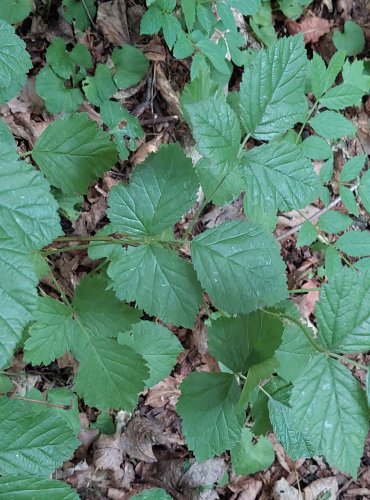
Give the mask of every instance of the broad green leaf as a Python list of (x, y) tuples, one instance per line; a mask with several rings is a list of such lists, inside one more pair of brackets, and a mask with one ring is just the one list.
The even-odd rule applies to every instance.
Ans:
[(316, 350), (303, 333), (299, 327), (295, 326), (289, 326), (284, 331), (281, 344), (276, 351), (275, 355), (279, 365), (277, 372), (281, 377), (288, 381), (294, 381), (305, 368), (309, 361), (317, 354)]
[(293, 460), (297, 460), (301, 458), (306, 458), (311, 457), (317, 454), (317, 450), (313, 445), (307, 432), (297, 430), (293, 420), (292, 409), (276, 399), (272, 398), (268, 402), (269, 414), (270, 420), (272, 424), (274, 433), (276, 437), (282, 445), (288, 456)]
[(71, 316), (71, 312), (67, 306), (47, 296), (45, 297), (39, 297), (38, 303), (38, 307), (33, 316), (35, 322), (31, 327), (29, 331), (30, 335), (25, 344), (25, 360), (32, 363), (34, 365), (38, 365), (42, 364), (47, 365), (67, 352), (70, 347), (70, 341), (74, 333), (74, 322)]
[(328, 247), (325, 251), (325, 272), (330, 281), (337, 273), (342, 272), (342, 265), (341, 261), (340, 254), (336, 249), (332, 247)]
[(6, 239), (0, 236), (0, 274), (1, 278), (0, 287), (0, 368), (6, 366), (11, 360), (14, 348), (21, 337), (23, 329), (32, 318), (32, 314), (37, 306), (37, 294), (36, 287), (38, 280), (35, 272), (33, 263), (28, 251), (14, 239)]
[(103, 410), (98, 416), (96, 421), (92, 424), (90, 424), (90, 428), (95, 429), (99, 429), (100, 433), (110, 435), (115, 434), (116, 430), (116, 427), (110, 414), (109, 410)]
[(32, 404), (28, 402), (13, 400), (3, 397), (0, 401), (0, 432), (2, 437), (0, 445), (0, 464), (2, 475), (11, 474), (28, 474), (47, 478), (52, 472), (71, 456), (76, 448), (80, 444), (62, 418), (50, 407), (39, 404)]
[(341, 212), (332, 210), (327, 212), (326, 212), (319, 217), (318, 224), (319, 228), (328, 233), (336, 234), (341, 232), (348, 228), (353, 222), (351, 218), (347, 215)]
[(106, 65), (102, 64), (97, 64), (94, 76), (87, 76), (83, 83), (83, 90), (88, 101), (96, 106), (100, 106), (109, 100), (117, 90), (116, 86), (114, 83), (111, 71)]
[(31, 0), (3, 0), (1, 6), (1, 19), (2, 19), (10, 24), (15, 24), (22, 21), (27, 18), (31, 11)]
[(294, 126), (296, 122), (300, 121), (307, 106), (304, 90), (306, 55), (302, 35), (280, 39), (267, 50), (258, 50), (250, 57), (246, 66), (240, 89), (242, 119), (249, 133), (258, 140), (269, 140), (285, 132)]
[(318, 233), (315, 227), (310, 221), (307, 220), (303, 222), (303, 223), (300, 230), (299, 231), (297, 241), (297, 247), (308, 246), (312, 244), (317, 239), (318, 235)]
[(214, 162), (209, 158), (205, 156), (198, 161), (195, 166), (196, 171), (205, 196), (216, 204), (222, 205), (233, 202), (240, 194), (243, 189), (245, 189), (243, 180), (241, 176), (239, 163), (233, 162), (227, 164)]
[(123, 408), (128, 411), (132, 410), (137, 403), (138, 394), (144, 390), (145, 385), (144, 381), (148, 378), (149, 372), (142, 357), (131, 348), (127, 346), (120, 346), (115, 339), (92, 338), (88, 331), (81, 329), (80, 337), (72, 347), (72, 351), (79, 362), (79, 367), (75, 381), (75, 390), (79, 396), (84, 398), (86, 404), (103, 409), (114, 408)]
[(273, 357), (261, 363), (251, 366), (247, 373), (246, 377), (240, 398), (238, 402), (237, 409), (241, 408), (246, 409), (248, 401), (252, 392), (256, 387), (262, 379), (265, 379), (270, 377), (272, 373), (276, 371), (279, 366), (279, 364), (276, 358)]
[(339, 238), (336, 243), (335, 246), (341, 251), (352, 257), (363, 257), (370, 256), (370, 232), (366, 231), (350, 230)]
[(350, 188), (344, 186), (340, 186), (339, 193), (343, 203), (349, 213), (351, 213), (356, 216), (360, 215), (359, 214), (359, 211), (355, 196), (353, 192)]
[(331, 279), (330, 283), (322, 287), (320, 298), (316, 306), (316, 314), (318, 322), (320, 340), (324, 347), (338, 353), (346, 353), (367, 352), (370, 348), (370, 271), (357, 272), (349, 269), (344, 269)]
[(44, 66), (36, 77), (36, 90), (38, 94), (45, 102), (46, 109), (51, 113), (72, 112), (76, 111), (83, 102), (83, 96), (81, 92), (78, 88), (67, 88), (63, 79), (56, 75), (52, 69), (48, 66)]
[(226, 61), (226, 51), (224, 47), (222, 47), (221, 43), (215, 44), (217, 43), (205, 38), (203, 38), (196, 43), (196, 48), (202, 53), (203, 53), (208, 60), (218, 73), (229, 77), (231, 71)]
[(75, 63), (80, 69), (80, 72), (83, 73), (82, 69), (84, 70), (93, 66), (93, 62), (91, 54), (86, 46), (78, 42), (73, 48), (71, 52), (70, 51), (70, 56)]
[(180, 385), (181, 395), (177, 404), (177, 411), (182, 419), (182, 430), (188, 446), (194, 453), (196, 460), (202, 461), (220, 454), (233, 448), (239, 441), (244, 418), (243, 411), (236, 411), (236, 405), (240, 396), (240, 390), (233, 375), (225, 373), (191, 373)]
[(330, 181), (333, 175), (334, 165), (333, 158), (330, 158), (323, 164), (321, 168), (319, 173), (319, 177), (322, 183), (326, 183)]
[(210, 3), (206, 4), (198, 3), (197, 8), (197, 17), (200, 24), (204, 31), (205, 31), (206, 35), (210, 35), (213, 27), (215, 23), (215, 18), (212, 11), (212, 6)]
[(124, 45), (123, 47), (114, 49), (112, 55), (112, 60), (115, 66), (114, 71), (114, 80), (118, 88), (125, 89), (137, 84), (145, 75), (148, 69), (148, 60), (141, 50), (129, 45)]
[(30, 475), (20, 474), (22, 475), (6, 475), (0, 478), (0, 497), (4, 500), (33, 500), (37, 498), (37, 500), (50, 500), (51, 498), (54, 500), (79, 500), (79, 497), (76, 491), (72, 489), (69, 485), (63, 482)]
[(84, 199), (82, 195), (74, 194), (66, 194), (61, 191), (57, 189), (53, 189), (52, 193), (57, 202), (59, 207), (59, 211), (64, 218), (66, 218), (72, 222), (75, 222), (78, 218), (80, 214), (80, 211), (84, 203)]
[(326, 91), (335, 83), (336, 79), (342, 68), (347, 54), (343, 51), (337, 51), (332, 57), (329, 63), (326, 73), (324, 81), (324, 91)]
[(195, 20), (196, 10), (196, 4), (197, 4), (196, 0), (182, 0), (181, 5), (186, 24), (188, 31), (192, 31)]
[(54, 406), (54, 410), (58, 415), (65, 420), (68, 426), (73, 432), (76, 437), (80, 431), (81, 427), (79, 412), (79, 403), (76, 394), (70, 391), (65, 387), (59, 387), (48, 390), (47, 395), (47, 401), (54, 404), (65, 405), (65, 407), (69, 407), (69, 409), (63, 408), (55, 408)]
[(370, 76), (364, 73), (364, 62), (360, 60), (355, 60), (351, 63), (348, 61), (345, 62), (343, 68), (342, 75), (344, 83), (355, 86), (361, 90), (365, 94), (369, 92), (370, 86)]
[(146, 489), (140, 493), (132, 496), (130, 497), (131, 499), (140, 500), (171, 500), (172, 498), (164, 489), (160, 488), (148, 488), (150, 489)]
[(206, 100), (192, 104), (188, 104), (184, 106), (189, 117), (192, 130), (194, 137), (197, 142), (197, 149), (204, 155), (210, 158), (217, 163), (221, 163), (235, 160), (239, 150), (241, 137), (241, 133), (239, 123), (236, 115), (228, 104), (217, 98), (210, 98)]
[(325, 76), (326, 72), (326, 65), (324, 61), (320, 55), (314, 50), (311, 65), (311, 77), (312, 89), (315, 99), (319, 100), (324, 93), (329, 89), (331, 85), (327, 86), (326, 84), (326, 80)]
[(160, 325), (147, 321), (142, 321), (132, 326), (131, 332), (121, 333), (118, 338), (118, 342), (123, 345), (127, 345), (131, 347), (143, 357), (149, 368), (150, 372), (150, 376), (145, 382), (147, 387), (151, 387), (166, 378), (171, 372), (176, 362), (177, 357), (183, 350), (182, 346), (175, 335), (168, 329)]
[(361, 201), (367, 211), (370, 212), (370, 170), (367, 170), (362, 176), (360, 180), (358, 191), (358, 193), (361, 199)]
[(81, 282), (77, 289), (73, 303), (70, 307), (49, 297), (39, 298), (39, 306), (34, 315), (35, 322), (30, 329), (30, 335), (25, 344), (25, 358), (34, 365), (43, 364), (47, 365), (55, 359), (61, 356), (71, 348), (78, 337), (81, 324), (95, 336), (102, 338), (117, 337), (120, 331), (129, 329), (133, 323), (139, 322), (141, 310), (135, 310), (124, 304), (119, 303), (112, 292), (106, 290), (107, 283), (105, 279), (88, 275)]
[(161, 147), (157, 153), (151, 155), (135, 169), (129, 185), (119, 184), (111, 190), (108, 202), (110, 207), (107, 212), (113, 232), (124, 233), (136, 236), (155, 236), (172, 227), (191, 207), (195, 202), (198, 182), (190, 159), (185, 156), (179, 145), (168, 145)]
[(331, 148), (329, 144), (322, 138), (318, 137), (314, 135), (311, 135), (301, 143), (301, 150), (304, 156), (311, 159), (316, 160), (325, 160), (331, 157), (333, 153)]
[(361, 100), (363, 93), (359, 88), (349, 84), (344, 83), (339, 85), (328, 90), (323, 97), (320, 98), (320, 103), (329, 109), (334, 110), (340, 110), (345, 108), (349, 106), (360, 106)]
[(136, 139), (141, 139), (145, 136), (143, 130), (137, 117), (129, 113), (128, 110), (121, 106), (120, 103), (113, 101), (108, 101), (110, 102), (103, 103), (100, 108), (100, 114), (103, 121), (109, 128), (109, 133), (113, 135), (119, 155), (121, 160), (126, 160), (129, 156), (129, 150), (133, 151), (137, 149)]
[(348, 182), (354, 180), (359, 174), (363, 168), (365, 164), (367, 157), (366, 155), (358, 155), (348, 160), (345, 164), (340, 174), (340, 182)]
[(323, 111), (315, 116), (315, 117), (309, 120), (309, 124), (311, 125), (318, 135), (328, 139), (338, 139), (345, 136), (352, 136), (356, 133), (356, 128), (352, 122), (345, 118), (339, 113), (332, 111)]
[(85, 193), (92, 181), (101, 175), (107, 170), (113, 166), (117, 158), (116, 149), (108, 134), (99, 128), (95, 121), (90, 120), (85, 112), (73, 115), (66, 116), (55, 121), (49, 125), (36, 142), (32, 155), (34, 159), (51, 184), (59, 188), (65, 193)]
[(257, 205), (253, 203), (253, 199), (250, 199), (248, 195), (244, 195), (243, 201), (243, 205), (244, 211), (246, 218), (249, 222), (259, 224), (270, 232), (274, 230), (277, 224), (277, 209), (266, 209)]
[(68, 23), (73, 23), (78, 30), (83, 31), (87, 29), (90, 25), (96, 14), (96, 8), (94, 0), (84, 0), (83, 2), (79, 0), (63, 0), (62, 7), (63, 16)]
[(299, 146), (283, 141), (266, 144), (247, 151), (243, 159), (242, 170), (246, 185), (246, 196), (250, 198), (252, 203), (266, 209), (278, 209), (285, 211), (304, 207), (318, 197), (320, 183), (310, 161), (302, 155)]
[(208, 342), (210, 353), (219, 361), (235, 373), (246, 373), (251, 366), (259, 364), (271, 358), (280, 344), (283, 331), (283, 324), (279, 319), (272, 315), (261, 311), (257, 311), (245, 316), (241, 316), (230, 318), (221, 317), (212, 323), (208, 330)]
[(242, 221), (232, 221), (224, 223), (197, 236), (191, 241), (191, 251), (194, 268), (203, 287), (207, 292), (214, 305), (232, 314), (237, 313), (248, 313), (261, 307), (274, 304), (286, 297), (287, 292), (285, 282), (284, 267), (277, 244), (273, 237), (259, 226)]
[(5, 102), (16, 96), (26, 81), (28, 71), (32, 66), (30, 57), (28, 53), (25, 49), (25, 44), (21, 38), (16, 35), (13, 27), (6, 22), (0, 19), (0, 104)]
[(359, 53), (363, 50), (365, 43), (365, 39), (364, 34), (361, 28), (358, 24), (351, 20), (347, 20), (344, 25), (344, 29), (343, 33), (338, 31), (334, 32), (333, 37), (333, 43), (337, 50), (343, 51), (349, 56), (353, 56)]
[(361, 270), (361, 271), (366, 270), (370, 268), (370, 257), (366, 257), (361, 259), (360, 259), (354, 264), (355, 268)]
[(130, 247), (126, 250), (122, 250), (114, 255), (108, 269), (108, 274), (112, 281), (112, 286), (118, 298), (127, 302), (136, 301), (137, 306), (144, 309), (148, 314), (158, 316), (165, 322), (192, 328), (202, 298), (202, 293), (191, 264), (178, 256), (176, 252), (151, 244), (136, 247)]
[(261, 6), (261, 0), (248, 0), (250, 1), (246, 2), (243, 0), (227, 0), (230, 6), (236, 9), (242, 14), (246, 16), (251, 16), (257, 13)]
[(163, 15), (162, 10), (156, 7), (150, 7), (145, 13), (141, 20), (140, 27), (140, 34), (145, 34), (152, 35), (158, 33), (161, 29), (162, 25)]
[(177, 18), (171, 13), (163, 13), (162, 18), (162, 29), (163, 35), (169, 49), (172, 50), (176, 40), (181, 35), (182, 31), (181, 26)]
[(325, 456), (330, 466), (335, 467), (356, 477), (368, 429), (368, 411), (365, 393), (358, 382), (344, 366), (324, 354), (320, 354), (309, 363), (304, 371), (294, 384), (291, 400), (295, 424), (298, 429), (308, 434), (316, 450)]
[(49, 46), (46, 52), (46, 62), (50, 65), (52, 69), (57, 75), (65, 80), (69, 79), (75, 70), (75, 64), (68, 51), (66, 44), (62, 38), (56, 37)]
[(173, 54), (176, 59), (184, 59), (191, 56), (194, 52), (194, 47), (192, 42), (187, 34), (185, 34), (182, 30), (178, 33), (177, 38), (173, 50)]
[(13, 384), (12, 379), (5, 375), (1, 375), (0, 378), (0, 394), (3, 395), (13, 390)]
[(261, 436), (256, 444), (252, 444), (253, 434), (249, 429), (243, 427), (241, 435), (241, 440), (231, 452), (232, 465), (235, 472), (241, 475), (250, 475), (265, 469), (271, 466), (275, 459), (275, 453), (271, 442), (266, 437)]

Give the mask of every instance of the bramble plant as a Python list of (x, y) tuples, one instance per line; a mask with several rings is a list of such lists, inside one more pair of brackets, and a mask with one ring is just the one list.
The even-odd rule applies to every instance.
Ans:
[[(273, 40), (265, 50), (242, 50), (244, 41), (235, 24), (231, 8), (246, 16), (257, 16), (262, 3), (235, 0), (217, 1), (218, 20), (209, 1), (184, 1), (178, 11), (174, 0), (150, 0), (140, 28), (143, 34), (161, 33), (177, 58), (193, 56), (190, 79), (180, 97), (183, 115), (191, 130), (200, 159), (194, 165), (179, 144), (164, 145), (133, 170), (129, 183), (121, 182), (109, 192), (107, 216), (110, 222), (94, 235), (84, 237), (63, 235), (59, 214), (81, 202), (90, 185), (136, 148), (136, 140), (144, 135), (138, 120), (111, 98), (117, 89), (134, 85), (147, 73), (148, 61), (139, 50), (129, 46), (112, 50), (113, 66), (98, 65), (92, 77), (86, 73), (93, 64), (88, 49), (79, 43), (69, 50), (62, 39), (54, 38), (46, 54), (47, 65), (38, 74), (36, 87), (49, 112), (73, 112), (57, 118), (41, 133), (32, 150), (20, 155), (10, 129), (0, 121), (0, 393), (0, 495), (35, 493), (38, 498), (78, 498), (77, 493), (64, 483), (49, 479), (51, 473), (73, 454), (79, 443), (78, 398), (98, 410), (134, 410), (140, 393), (169, 376), (183, 347), (168, 326), (192, 328), (202, 305), (207, 310), (208, 349), (219, 365), (219, 372), (193, 372), (182, 381), (177, 409), (187, 445), (199, 462), (230, 450), (232, 465), (237, 474), (253, 474), (274, 462), (274, 451), (266, 433), (272, 430), (292, 460), (322, 454), (330, 465), (356, 478), (368, 429), (369, 370), (350, 355), (370, 351), (370, 231), (352, 228), (359, 204), (370, 213), (370, 177), (365, 153), (348, 159), (336, 181), (347, 215), (331, 204), (333, 151), (338, 143), (356, 134), (356, 126), (341, 113), (347, 106), (359, 106), (370, 85), (361, 60), (349, 61), (343, 51), (336, 52), (328, 64), (316, 53), (308, 60), (302, 35)], [(297, 245), (314, 245), (324, 254), (324, 264), (319, 270), (322, 285), (316, 309), (317, 325), (306, 325), (289, 297), (284, 264), (274, 232), (278, 213), (303, 209), (319, 197), (325, 208), (316, 223), (306, 219), (299, 232)], [(47, 365), (69, 352), (79, 362), (72, 390), (31, 391), (22, 401), (12, 392), (12, 371), (8, 372), (16, 349), (22, 349), (25, 363)], [(23, 42), (6, 21), (0, 21), (0, 103), (12, 99), (24, 84), (32, 63)], [(70, 301), (50, 268), (48, 258), (55, 253), (84, 250), (100, 264), (82, 279)], [(207, 204), (225, 205), (243, 194), (245, 218), (222, 223), (193, 236), (193, 230)], [(174, 225), (195, 206), (200, 186), (205, 196), (184, 233), (174, 233)], [(99, 108), (104, 129), (84, 113), (76, 112), (83, 99), (80, 82), (87, 101)], [(87, 27), (77, 1), (63, 0), (63, 5), (80, 30)], [(239, 90), (225, 94), (225, 86), (231, 75), (232, 63), (244, 69)], [(46, 275), (59, 293), (58, 299), (37, 292), (37, 284)], [(279, 2), (280, 9), (296, 7), (296, 17), (308, 1)], [(319, 175), (314, 172), (312, 160), (324, 162)], [(153, 490), (152, 498), (166, 498), (164, 492)], [(221, 33), (218, 43), (210, 39), (215, 32)], [(358, 376), (365, 373), (366, 388)], [(311, 134), (303, 140), (305, 129)]]

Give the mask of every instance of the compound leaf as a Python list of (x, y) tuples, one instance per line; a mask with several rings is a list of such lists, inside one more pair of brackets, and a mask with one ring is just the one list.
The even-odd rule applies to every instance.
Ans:
[(118, 338), (118, 342), (123, 345), (127, 345), (131, 347), (143, 357), (147, 363), (150, 371), (150, 376), (145, 382), (147, 387), (151, 387), (161, 381), (170, 374), (176, 362), (177, 357), (183, 350), (182, 346), (174, 334), (166, 328), (160, 325), (147, 321), (142, 321), (134, 325), (130, 333), (121, 333)]
[(185, 104), (184, 106), (188, 114), (194, 137), (197, 142), (197, 147), (200, 153), (210, 158), (217, 163), (234, 161), (237, 155), (240, 146), (241, 134), (240, 126), (236, 115), (232, 109), (228, 104), (217, 98), (211, 98), (194, 104)]
[(302, 208), (311, 202), (318, 196), (320, 186), (319, 179), (313, 169), (311, 162), (303, 156), (299, 147), (284, 141), (266, 144), (250, 150), (243, 156), (242, 169), (246, 185), (246, 196), (250, 198), (252, 203), (266, 209), (279, 209), (283, 211)]
[(125, 89), (137, 84), (145, 75), (148, 69), (148, 60), (141, 50), (129, 45), (124, 45), (123, 47), (114, 49), (112, 55), (112, 59), (115, 66), (114, 76), (114, 80), (118, 88)]
[(325, 456), (330, 465), (350, 474), (355, 478), (363, 451), (363, 447), (368, 430), (368, 411), (365, 393), (357, 381), (346, 368), (337, 361), (321, 353), (311, 360), (304, 371), (294, 384), (291, 400), (294, 419), (297, 428), (308, 434), (316, 450)]
[(64, 419), (51, 408), (44, 405), (33, 405), (27, 402), (0, 398), (0, 432), (2, 436), (0, 447), (0, 463), (2, 474), (29, 474), (47, 478), (64, 461), (70, 457), (75, 449), (79, 445), (79, 441), (74, 437), (73, 432), (67, 425)]
[(69, 485), (63, 482), (30, 475), (7, 475), (0, 478), (0, 497), (4, 500), (13, 500), (17, 499), (30, 500), (33, 498), (37, 498), (39, 500), (50, 500), (51, 497), (54, 500), (79, 500), (79, 497), (76, 491), (72, 489)]
[(240, 390), (233, 375), (225, 373), (203, 373), (191, 373), (180, 385), (181, 394), (177, 406), (177, 411), (182, 419), (182, 430), (189, 448), (193, 451), (197, 460), (202, 461), (220, 454), (228, 449), (232, 449), (240, 439), (243, 422), (243, 411), (235, 409), (240, 396)]
[(66, 193), (85, 193), (92, 181), (114, 165), (117, 159), (116, 149), (108, 134), (99, 128), (95, 121), (90, 120), (85, 112), (60, 118), (49, 125), (36, 142), (32, 155), (34, 159), (51, 184), (59, 188)]
[(272, 357), (280, 344), (283, 331), (283, 324), (279, 319), (270, 314), (261, 311), (257, 311), (245, 316), (240, 316), (232, 318), (221, 317), (214, 321), (208, 329), (208, 343), (211, 354), (219, 361), (235, 373), (246, 373), (251, 366), (259, 364)]
[(161, 147), (157, 153), (149, 155), (145, 162), (136, 167), (129, 185), (120, 184), (112, 189), (109, 198), (109, 208), (107, 212), (111, 222), (112, 231), (135, 235), (149, 235), (154, 236), (173, 226), (191, 207), (195, 201), (198, 182), (190, 160), (184, 154), (179, 145), (168, 145)]
[(240, 90), (242, 119), (248, 132), (258, 140), (269, 140), (285, 132), (294, 126), (296, 122), (300, 121), (307, 105), (304, 93), (305, 70), (306, 64), (306, 55), (302, 35), (280, 39), (267, 50), (260, 50), (254, 53), (248, 60)]
[(14, 97), (22, 87), (26, 80), (26, 75), (28, 71), (32, 66), (31, 60), (29, 55), (25, 49), (25, 44), (21, 38), (16, 35), (13, 27), (6, 22), (0, 19), (0, 104)]
[(202, 285), (209, 295), (215, 306), (232, 314), (237, 313), (248, 313), (263, 306), (272, 305), (285, 298), (287, 294), (285, 281), (284, 268), (277, 244), (273, 237), (261, 227), (254, 224), (242, 221), (233, 221), (224, 223), (197, 236), (191, 241), (191, 251), (194, 267)]
[(367, 352), (370, 348), (370, 270), (359, 273), (349, 269), (344, 269), (331, 279), (330, 283), (322, 287), (319, 300), (316, 306), (316, 313), (321, 343), (328, 349), (340, 353)]
[(129, 302), (134, 301), (149, 314), (159, 316), (163, 321), (192, 328), (202, 296), (202, 292), (192, 267), (189, 262), (179, 257), (174, 251), (150, 244), (137, 247), (130, 247), (114, 254), (108, 269), (108, 274), (112, 281), (112, 286), (118, 298)]

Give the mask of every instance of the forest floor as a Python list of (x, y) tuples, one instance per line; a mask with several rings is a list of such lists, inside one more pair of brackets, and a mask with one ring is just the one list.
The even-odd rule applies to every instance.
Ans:
[[(215, 362), (207, 351), (205, 314), (200, 313), (194, 330), (173, 329), (185, 349), (172, 374), (156, 386), (142, 394), (134, 415), (118, 412), (107, 416), (102, 432), (93, 427), (99, 412), (81, 405), (81, 445), (73, 458), (57, 471), (56, 478), (65, 481), (76, 488), (82, 499), (126, 499), (148, 487), (162, 487), (175, 499), (194, 499), (211, 500), (220, 498), (246, 500), (275, 498), (286, 499), (370, 498), (370, 437), (367, 441), (357, 481), (329, 467), (320, 457), (293, 462), (270, 434), (277, 459), (269, 469), (250, 476), (237, 476), (231, 470), (228, 454), (198, 464), (193, 462), (181, 433), (181, 422), (175, 411), (181, 381), (195, 368), (209, 370)], [(130, 159), (106, 174), (102, 180), (91, 187), (85, 199), (78, 220), (70, 213), (63, 221), (66, 234), (83, 236), (92, 234), (106, 224), (107, 195), (113, 185), (128, 178), (133, 168), (164, 143), (179, 142), (189, 151), (192, 145), (189, 131), (179, 118), (179, 94), (189, 79), (190, 62), (186, 60), (173, 60), (161, 36), (145, 37), (139, 35), (140, 20), (145, 9), (143, 2), (127, 0), (97, 1), (98, 15), (93, 26), (87, 29), (79, 41), (87, 45), (94, 57), (94, 63), (106, 62), (117, 37), (142, 49), (151, 62), (151, 69), (145, 80), (119, 97), (125, 107), (138, 116), (145, 131), (145, 138)], [(72, 27), (63, 20), (58, 1), (54, 1), (46, 19), (44, 10), (36, 9), (17, 29), (31, 55), (33, 64), (32, 76), (19, 96), (0, 108), (0, 115), (11, 128), (22, 150), (29, 150), (41, 133), (54, 118), (46, 112), (42, 101), (35, 92), (34, 77), (45, 63), (46, 48), (55, 36), (60, 36), (68, 43), (77, 41)], [(287, 20), (278, 10), (274, 15), (275, 29), (282, 35), (304, 31), (308, 54), (314, 49), (328, 62), (335, 51), (331, 34), (350, 18), (362, 26), (366, 39), (366, 48), (361, 57), (369, 57), (370, 43), (370, 2), (365, 0), (320, 0), (311, 3), (297, 23)], [(319, 253), (312, 252), (306, 247), (296, 249), (297, 232), (303, 220), (298, 213), (280, 214), (276, 235), (281, 243), (284, 259), (288, 264), (288, 288), (317, 287), (316, 270), (321, 265)], [(44, 391), (51, 387), (70, 387), (75, 363), (68, 355), (48, 367), (35, 369), (16, 358), (11, 371), (28, 371), (23, 385)], [(76, 282), (95, 265), (83, 251), (72, 251), (52, 257), (54, 270), (66, 295), (72, 297)], [(209, 205), (204, 212), (200, 223), (203, 227), (194, 227), (194, 233), (204, 228), (210, 228), (223, 221), (242, 217), (242, 203), (238, 200), (222, 208)], [(364, 150), (370, 154), (370, 97), (361, 107), (349, 111), (356, 125)], [(310, 292), (295, 299), (303, 317), (312, 322), (318, 292)], [(94, 119), (100, 119), (93, 107), (86, 103), (80, 108)], [(45, 279), (42, 284), (50, 295), (57, 297), (53, 284)], [(312, 216), (322, 208), (313, 204), (306, 208), (306, 216)], [(347, 144), (349, 150), (359, 150), (357, 139)], [(240, 77), (237, 73), (232, 77), (233, 85), (238, 88)], [(192, 214), (180, 222), (185, 228)], [(126, 21), (121, 17), (122, 8), (128, 13)], [(335, 156), (339, 166), (341, 160), (340, 149)], [(370, 356), (363, 356), (361, 361), (369, 363)]]

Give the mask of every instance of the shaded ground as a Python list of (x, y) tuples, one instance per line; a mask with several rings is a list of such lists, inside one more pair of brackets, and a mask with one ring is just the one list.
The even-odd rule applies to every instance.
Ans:
[[(175, 333), (185, 348), (172, 375), (142, 395), (136, 412), (132, 416), (122, 412), (106, 415), (105, 423), (99, 422), (102, 432), (92, 428), (98, 417), (96, 410), (81, 405), (82, 444), (71, 461), (64, 464), (55, 476), (77, 488), (82, 499), (125, 499), (147, 487), (160, 486), (176, 499), (210, 499), (225, 498), (245, 500), (277, 498), (299, 498), (300, 491), (304, 491), (306, 498), (370, 498), (370, 440), (368, 440), (357, 480), (353, 480), (326, 465), (320, 458), (292, 462), (271, 434), (276, 456), (275, 463), (267, 470), (249, 477), (236, 476), (232, 473), (227, 454), (200, 464), (194, 464), (181, 435), (181, 422), (175, 411), (179, 383), (195, 368), (203, 370), (215, 369), (215, 361), (208, 352), (204, 322), (207, 314), (202, 311), (194, 330), (176, 329)], [(189, 78), (189, 61), (174, 61), (160, 37), (139, 37), (139, 25), (144, 9), (142, 3), (119, 0), (104, 2), (97, 1), (99, 9), (108, 5), (112, 15), (100, 18), (94, 27), (89, 28), (80, 42), (86, 44), (93, 54), (95, 64), (106, 61), (117, 36), (142, 48), (152, 63), (148, 76), (134, 88), (120, 95), (121, 102), (140, 119), (147, 135), (129, 162), (122, 162), (89, 190), (77, 220), (65, 218), (63, 222), (66, 234), (91, 235), (106, 223), (106, 200), (110, 188), (120, 180), (127, 179), (133, 167), (163, 143), (180, 142), (189, 152), (192, 145), (187, 127), (181, 122), (177, 95)], [(309, 53), (313, 47), (328, 61), (334, 51), (331, 31), (350, 17), (361, 25), (368, 39), (364, 57), (369, 56), (370, 38), (369, 3), (364, 0), (324, 0), (315, 2), (297, 23), (287, 22), (278, 11), (275, 18), (276, 29), (283, 34), (304, 30)], [(276, 234), (281, 243), (284, 259), (287, 263), (289, 288), (315, 287), (320, 284), (316, 271), (322, 263), (320, 253), (295, 247), (296, 234), (303, 219), (298, 213), (281, 214)], [(34, 78), (31, 78), (19, 97), (1, 107), (0, 112), (18, 140), (21, 149), (28, 150), (53, 117), (46, 112), (34, 89)], [(39, 9), (19, 27), (18, 32), (25, 41), (33, 60), (35, 76), (43, 65), (48, 44), (56, 36), (61, 36), (68, 42), (76, 41), (72, 27), (63, 21), (54, 2), (46, 20), (44, 10)], [(71, 358), (65, 356), (47, 368), (35, 369), (16, 359), (12, 371), (25, 369), (30, 374), (23, 383), (44, 391), (51, 387), (72, 387), (74, 363)], [(67, 296), (72, 296), (75, 285), (83, 275), (96, 265), (84, 251), (71, 251), (52, 258), (54, 270)], [(360, 110), (350, 109), (347, 114), (358, 125), (359, 138), (340, 146), (353, 153), (370, 152), (370, 100), (366, 100)], [(223, 208), (207, 207), (200, 223), (206, 228), (212, 227), (222, 221), (242, 217), (241, 200)], [(303, 317), (314, 324), (313, 309), (319, 293), (311, 292), (303, 296), (295, 296)], [(58, 296), (51, 281), (43, 279), (42, 289), (51, 296)], [(312, 205), (306, 208), (306, 217), (315, 217), (323, 207)], [(123, 8), (127, 6), (127, 24), (116, 25)], [(100, 119), (92, 106), (86, 103), (82, 107), (94, 119)], [(189, 214), (177, 227), (180, 233), (185, 230), (193, 214)], [(360, 214), (356, 223), (363, 228), (369, 225), (366, 214)], [(336, 157), (338, 172), (342, 161), (342, 151), (338, 150)], [(240, 83), (237, 71), (232, 80), (236, 89)], [(370, 356), (362, 355), (361, 362), (368, 364)], [(333, 185), (333, 201), (338, 196)]]

